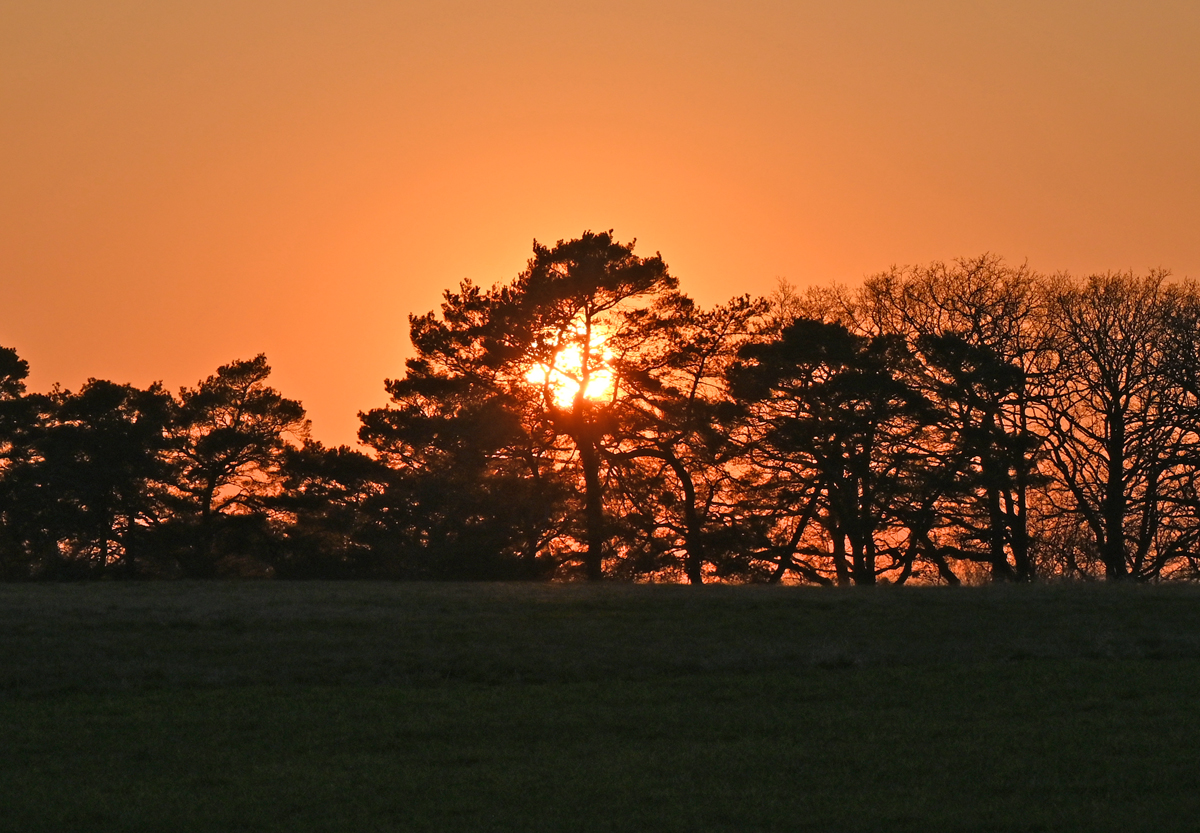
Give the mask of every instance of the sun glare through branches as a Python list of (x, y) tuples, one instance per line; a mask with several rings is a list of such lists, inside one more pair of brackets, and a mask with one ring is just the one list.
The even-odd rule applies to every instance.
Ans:
[(585, 321), (575, 321), (554, 349), (550, 351), (549, 358), (532, 366), (526, 374), (526, 380), (547, 390), (548, 399), (558, 408), (570, 408), (581, 389), (585, 400), (601, 400), (613, 395), (615, 379), (611, 364), (614, 355), (607, 346), (608, 336), (599, 333), (594, 324), (589, 328)]

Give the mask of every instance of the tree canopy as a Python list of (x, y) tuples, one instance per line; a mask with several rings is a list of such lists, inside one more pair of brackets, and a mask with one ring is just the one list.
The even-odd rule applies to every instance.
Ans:
[(361, 413), (360, 450), (312, 441), (303, 405), (272, 387), (266, 356), (234, 361), (179, 392), (91, 379), (77, 391), (27, 392), (28, 365), (13, 349), (0, 347), (0, 578), (279, 576), (359, 578), (795, 582), (825, 584), (1010, 581), (1071, 577), (1145, 581), (1198, 578), (1200, 568), (1200, 287), (1160, 272), (1048, 277), (990, 255), (883, 272), (854, 287), (780, 288), (768, 298), (742, 296), (705, 308), (684, 294), (660, 254), (641, 256), (609, 230), (534, 248), (526, 267), (510, 281), (485, 288), (467, 280), (445, 293), (439, 310), (408, 317), (412, 351), (401, 376), (384, 382), (391, 404)]

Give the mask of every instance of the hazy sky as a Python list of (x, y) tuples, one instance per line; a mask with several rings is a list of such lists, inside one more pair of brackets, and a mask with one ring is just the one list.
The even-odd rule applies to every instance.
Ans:
[(1048, 273), (1166, 268), (1200, 278), (1200, 6), (1195, 0), (1086, 0), (758, 2), (356, 2), (352, 0), (0, 0), (0, 342), (31, 362), (33, 388), (76, 387), (89, 375), (138, 384), (191, 385), (224, 362), (267, 352), (276, 386), (308, 407), (318, 439), (351, 442), (360, 410), (385, 403), (381, 380), (403, 374), (409, 312), (424, 313), (465, 276), (487, 286), (522, 270), (534, 238), (547, 243), (610, 227), (644, 254), (660, 251), (686, 290), (707, 304), (744, 292), (767, 293), (781, 276), (796, 284), (851, 282), (890, 266), (995, 252)]

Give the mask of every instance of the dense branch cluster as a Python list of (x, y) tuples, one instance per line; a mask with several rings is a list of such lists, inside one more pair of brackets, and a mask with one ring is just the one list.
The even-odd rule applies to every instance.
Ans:
[(641, 258), (607, 232), (535, 247), (527, 269), (511, 283), (485, 289), (468, 282), (445, 294), (440, 312), (410, 318), (413, 355), (402, 378), (385, 381), (393, 404), (361, 414), (363, 452), (313, 442), (300, 404), (269, 387), (265, 357), (231, 364), (179, 395), (91, 379), (79, 392), (25, 393), (26, 364), (12, 351), (0, 349), (0, 574), (4, 577), (279, 575), (323, 577), (596, 579), (834, 583), (1026, 581), (1055, 577), (1158, 580), (1200, 577), (1200, 288), (1161, 273), (1047, 277), (991, 256), (884, 272), (853, 288), (779, 289), (767, 299), (744, 296), (706, 310), (681, 293), (660, 256)]

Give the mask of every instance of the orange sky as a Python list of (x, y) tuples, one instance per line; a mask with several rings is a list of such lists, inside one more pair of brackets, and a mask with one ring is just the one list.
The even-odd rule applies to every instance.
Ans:
[(799, 285), (855, 280), (890, 266), (994, 251), (1043, 271), (1166, 268), (1200, 278), (1200, 5), (1193, 0), (1087, 0), (755, 2), (368, 2), (349, 0), (10, 0), (0, 4), (0, 341), (32, 364), (32, 388), (77, 387), (88, 375), (136, 383), (192, 384), (229, 360), (268, 353), (276, 386), (308, 407), (318, 439), (351, 442), (360, 410), (383, 404), (382, 378), (401, 375), (408, 348), (406, 315), (436, 307), (441, 291), (468, 276), (485, 285), (512, 278), (524, 265), (533, 238), (548, 242), (610, 227), (647, 255), (660, 250), (686, 290), (708, 304), (745, 291), (765, 293), (782, 277)]

